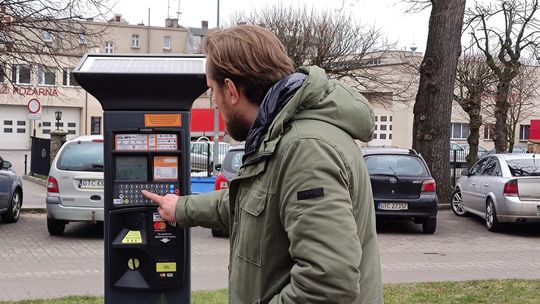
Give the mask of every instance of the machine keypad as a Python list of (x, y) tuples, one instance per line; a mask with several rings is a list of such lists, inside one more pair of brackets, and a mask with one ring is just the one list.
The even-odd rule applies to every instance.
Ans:
[(148, 199), (143, 195), (141, 191), (144, 190), (155, 193), (159, 195), (173, 194), (180, 195), (179, 188), (178, 184), (170, 183), (130, 183), (128, 184), (116, 184), (114, 188), (114, 192), (113, 203), (116, 206), (123, 206), (130, 205), (128, 206), (139, 205), (155, 205), (152, 201)]

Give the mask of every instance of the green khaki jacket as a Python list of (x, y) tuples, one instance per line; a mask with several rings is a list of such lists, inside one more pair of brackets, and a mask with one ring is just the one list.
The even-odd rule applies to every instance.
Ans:
[(177, 203), (176, 216), (181, 226), (199, 226), (230, 230), (229, 303), (341, 303), (383, 304), (379, 252), (375, 228), (374, 205), (369, 176), (361, 153), (354, 139), (370, 141), (374, 126), (374, 115), (366, 99), (351, 89), (336, 81), (328, 80), (324, 71), (317, 67), (304, 67), (297, 71), (309, 75), (302, 86), (274, 119), (257, 150), (247, 158), (230, 185), (230, 189), (207, 194), (181, 197)]

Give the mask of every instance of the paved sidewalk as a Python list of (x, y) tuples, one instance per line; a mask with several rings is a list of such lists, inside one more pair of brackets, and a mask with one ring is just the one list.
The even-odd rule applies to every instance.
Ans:
[[(503, 233), (489, 233), (481, 220), (473, 217), (457, 218), (450, 210), (439, 211), (439, 225), (435, 235), (422, 235), (420, 225), (400, 222), (379, 222), (379, 236), (384, 283), (389, 283), (506, 278), (540, 279), (540, 226), (513, 226)], [(19, 222), (14, 224), (0, 224), (0, 301), (60, 297), (70, 295), (103, 295), (104, 272), (103, 226), (78, 223), (69, 223), (64, 236), (54, 237), (48, 235), (46, 227), (46, 214), (23, 213)], [(193, 228), (192, 233), (192, 290), (209, 290), (227, 287), (227, 269), (229, 249), (229, 239), (211, 237), (209, 229)]]

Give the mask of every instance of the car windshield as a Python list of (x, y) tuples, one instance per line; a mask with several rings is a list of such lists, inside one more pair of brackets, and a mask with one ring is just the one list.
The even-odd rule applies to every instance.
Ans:
[(414, 156), (404, 155), (366, 155), (365, 159), (368, 171), (370, 175), (374, 175), (381, 174), (386, 175), (409, 176), (420, 176), (424, 177), (428, 176), (428, 173), (420, 158)]
[(507, 160), (507, 164), (512, 176), (518, 177), (523, 176), (540, 176), (540, 159), (536, 160), (534, 157), (530, 159), (517, 159)]
[(57, 164), (57, 168), (61, 170), (76, 171), (82, 171), (103, 172), (103, 142), (73, 142), (67, 144), (59, 157)]
[(231, 150), (233, 151), (229, 151), (229, 155), (228, 155), (226, 160), (223, 165), (224, 166), (224, 170), (230, 172), (237, 172), (240, 167), (242, 164), (242, 156), (244, 155), (244, 151), (242, 150)]

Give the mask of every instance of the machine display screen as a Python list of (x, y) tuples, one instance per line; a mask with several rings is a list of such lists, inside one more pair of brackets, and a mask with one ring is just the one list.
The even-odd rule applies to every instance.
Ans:
[(147, 181), (147, 176), (148, 172), (147, 167), (147, 157), (143, 156), (124, 156), (120, 157), (116, 157), (115, 162), (115, 180), (132, 181)]

